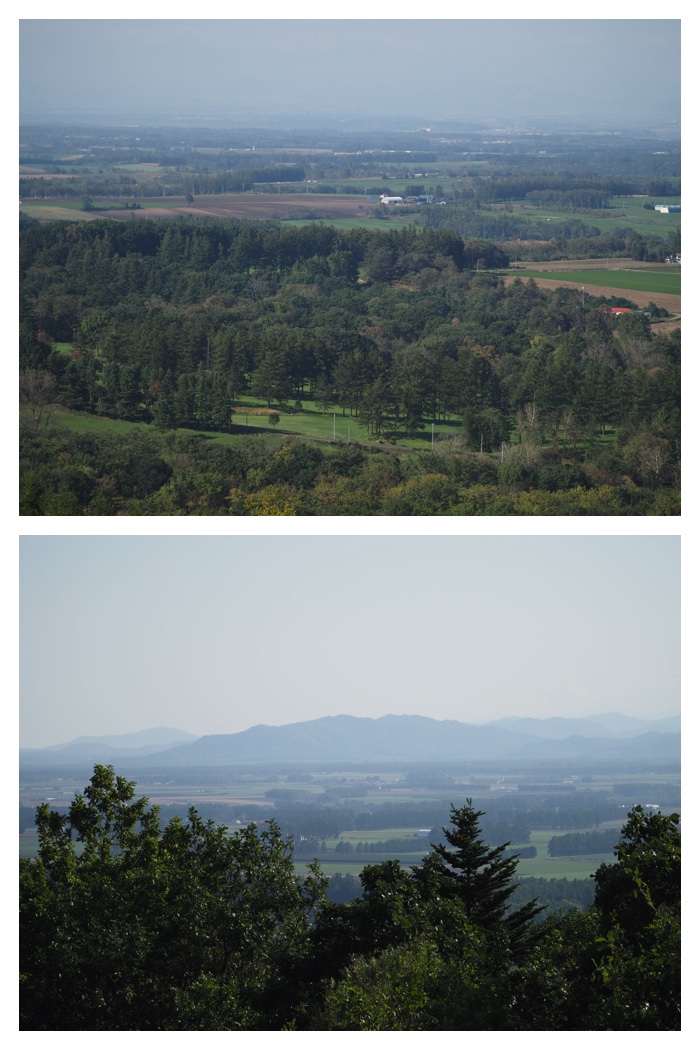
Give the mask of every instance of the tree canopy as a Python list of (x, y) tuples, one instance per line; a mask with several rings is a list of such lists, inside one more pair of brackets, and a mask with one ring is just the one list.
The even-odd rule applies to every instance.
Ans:
[(87, 786), (63, 813), (41, 804), (36, 813), (40, 856), (20, 861), (20, 1028), (29, 1030), (673, 1030), (680, 1027), (680, 841), (677, 818), (633, 808), (616, 850), (617, 862), (598, 868), (595, 905), (543, 917), (534, 899), (516, 906), (517, 858), (486, 842), (472, 802), (452, 807), (450, 826), (422, 863), (406, 870), (396, 859), (363, 868), (360, 895), (340, 904), (326, 899), (327, 880), (314, 862), (301, 875), (295, 868), (292, 845), (273, 820), (228, 828), (200, 818), (195, 809), (161, 826), (159, 808), (135, 796), (135, 784), (98, 764)]

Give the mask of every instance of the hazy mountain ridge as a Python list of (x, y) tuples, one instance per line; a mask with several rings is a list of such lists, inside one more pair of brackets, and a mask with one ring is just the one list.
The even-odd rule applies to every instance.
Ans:
[(116, 735), (98, 736), (80, 736), (66, 743), (37, 749), (20, 749), (20, 761), (27, 763), (49, 764), (74, 760), (79, 761), (89, 760), (93, 762), (111, 763), (163, 753), (170, 749), (198, 739), (196, 735), (176, 728), (168, 727), (155, 727), (132, 733)]
[(69, 743), (48, 748), (19, 750), (22, 764), (52, 764), (75, 760), (132, 765), (146, 758), (151, 766), (173, 767), (284, 762), (430, 761), (563, 759), (648, 760), (677, 761), (680, 757), (680, 716), (651, 721), (615, 713), (581, 719), (553, 718), (508, 718), (480, 725), (413, 715), (387, 715), (377, 718), (336, 715), (279, 726), (257, 725), (238, 733), (196, 736), (172, 729), (145, 730), (140, 733), (95, 738), (81, 737)]

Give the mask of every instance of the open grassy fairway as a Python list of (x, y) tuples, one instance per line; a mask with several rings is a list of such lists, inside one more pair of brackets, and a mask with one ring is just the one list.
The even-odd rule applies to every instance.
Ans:
[[(151, 425), (101, 417), (60, 408), (51, 416), (53, 421), (81, 433), (105, 433), (126, 434), (135, 430), (151, 433), (157, 432)], [(284, 436), (266, 432), (252, 423), (247, 430), (244, 426), (237, 427), (236, 432), (229, 434), (188, 429), (184, 428), (177, 431), (180, 433), (226, 444), (234, 444), (247, 435), (255, 437), (278, 448), (284, 442)]]
[[(232, 418), (234, 428), (232, 433), (227, 433), (179, 428), (177, 433), (231, 446), (246, 438), (254, 438), (276, 449), (289, 439), (297, 437), (331, 443), (334, 439), (333, 411), (329, 410), (325, 415), (312, 407), (313, 402), (302, 402), (303, 411), (287, 411), (274, 405), (272, 409), (280, 414), (280, 424), (274, 428), (267, 422), (268, 416), (248, 413), (246, 421), (246, 404), (251, 408), (264, 407), (258, 399), (242, 397), (236, 403), (236, 410)], [(399, 453), (429, 451), (433, 448), (431, 424), (427, 423), (420, 437), (407, 437), (400, 433), (394, 442), (385, 436), (380, 439), (372, 438), (356, 419), (337, 411), (335, 422), (335, 441), (340, 442), (348, 441)], [(52, 416), (50, 425), (55, 423), (80, 433), (118, 434), (125, 435), (135, 430), (151, 433), (158, 433), (152, 425), (102, 417), (57, 407)], [(458, 437), (461, 429), (461, 420), (454, 419), (434, 425), (435, 451), (439, 453), (442, 441)], [(426, 797), (425, 793), (417, 794), (409, 789), (397, 789), (396, 793), (405, 802), (415, 801)], [(613, 443), (615, 435), (614, 428), (608, 426), (605, 435), (601, 440), (604, 444)], [(437, 799), (445, 797), (444, 792), (428, 792), (428, 797)], [(436, 471), (440, 469), (439, 457), (436, 461)], [(384, 799), (386, 794), (377, 794), (377, 799)], [(517, 432), (511, 438), (517, 442)], [(580, 447), (585, 447), (585, 441), (580, 441)]]

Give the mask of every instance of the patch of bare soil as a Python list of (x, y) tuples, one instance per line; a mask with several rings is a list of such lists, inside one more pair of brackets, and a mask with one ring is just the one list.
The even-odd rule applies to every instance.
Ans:
[[(353, 196), (310, 194), (239, 194), (203, 197), (190, 206), (185, 205), (168, 208), (151, 208), (142, 206), (135, 214), (140, 218), (167, 218), (183, 215), (219, 217), (277, 219), (303, 217), (355, 218), (370, 215), (372, 206), (363, 196)], [(132, 212), (116, 210), (100, 212), (102, 216), (118, 219), (129, 219)]]

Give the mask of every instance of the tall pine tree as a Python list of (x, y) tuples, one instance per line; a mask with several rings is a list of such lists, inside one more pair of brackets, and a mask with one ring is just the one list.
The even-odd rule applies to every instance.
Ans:
[(537, 931), (533, 919), (544, 909), (534, 899), (518, 909), (509, 909), (508, 902), (515, 889), (513, 881), (518, 861), (518, 856), (503, 856), (510, 842), (491, 848), (481, 838), (479, 820), (484, 814), (474, 809), (470, 798), (462, 808), (451, 807), (451, 828), (442, 828), (448, 845), (432, 844), (433, 852), (426, 857), (421, 866), (413, 869), (417, 881), (425, 894), (459, 902), (471, 923), (488, 932), (500, 931), (506, 933), (511, 948), (515, 953), (525, 949), (535, 940)]

